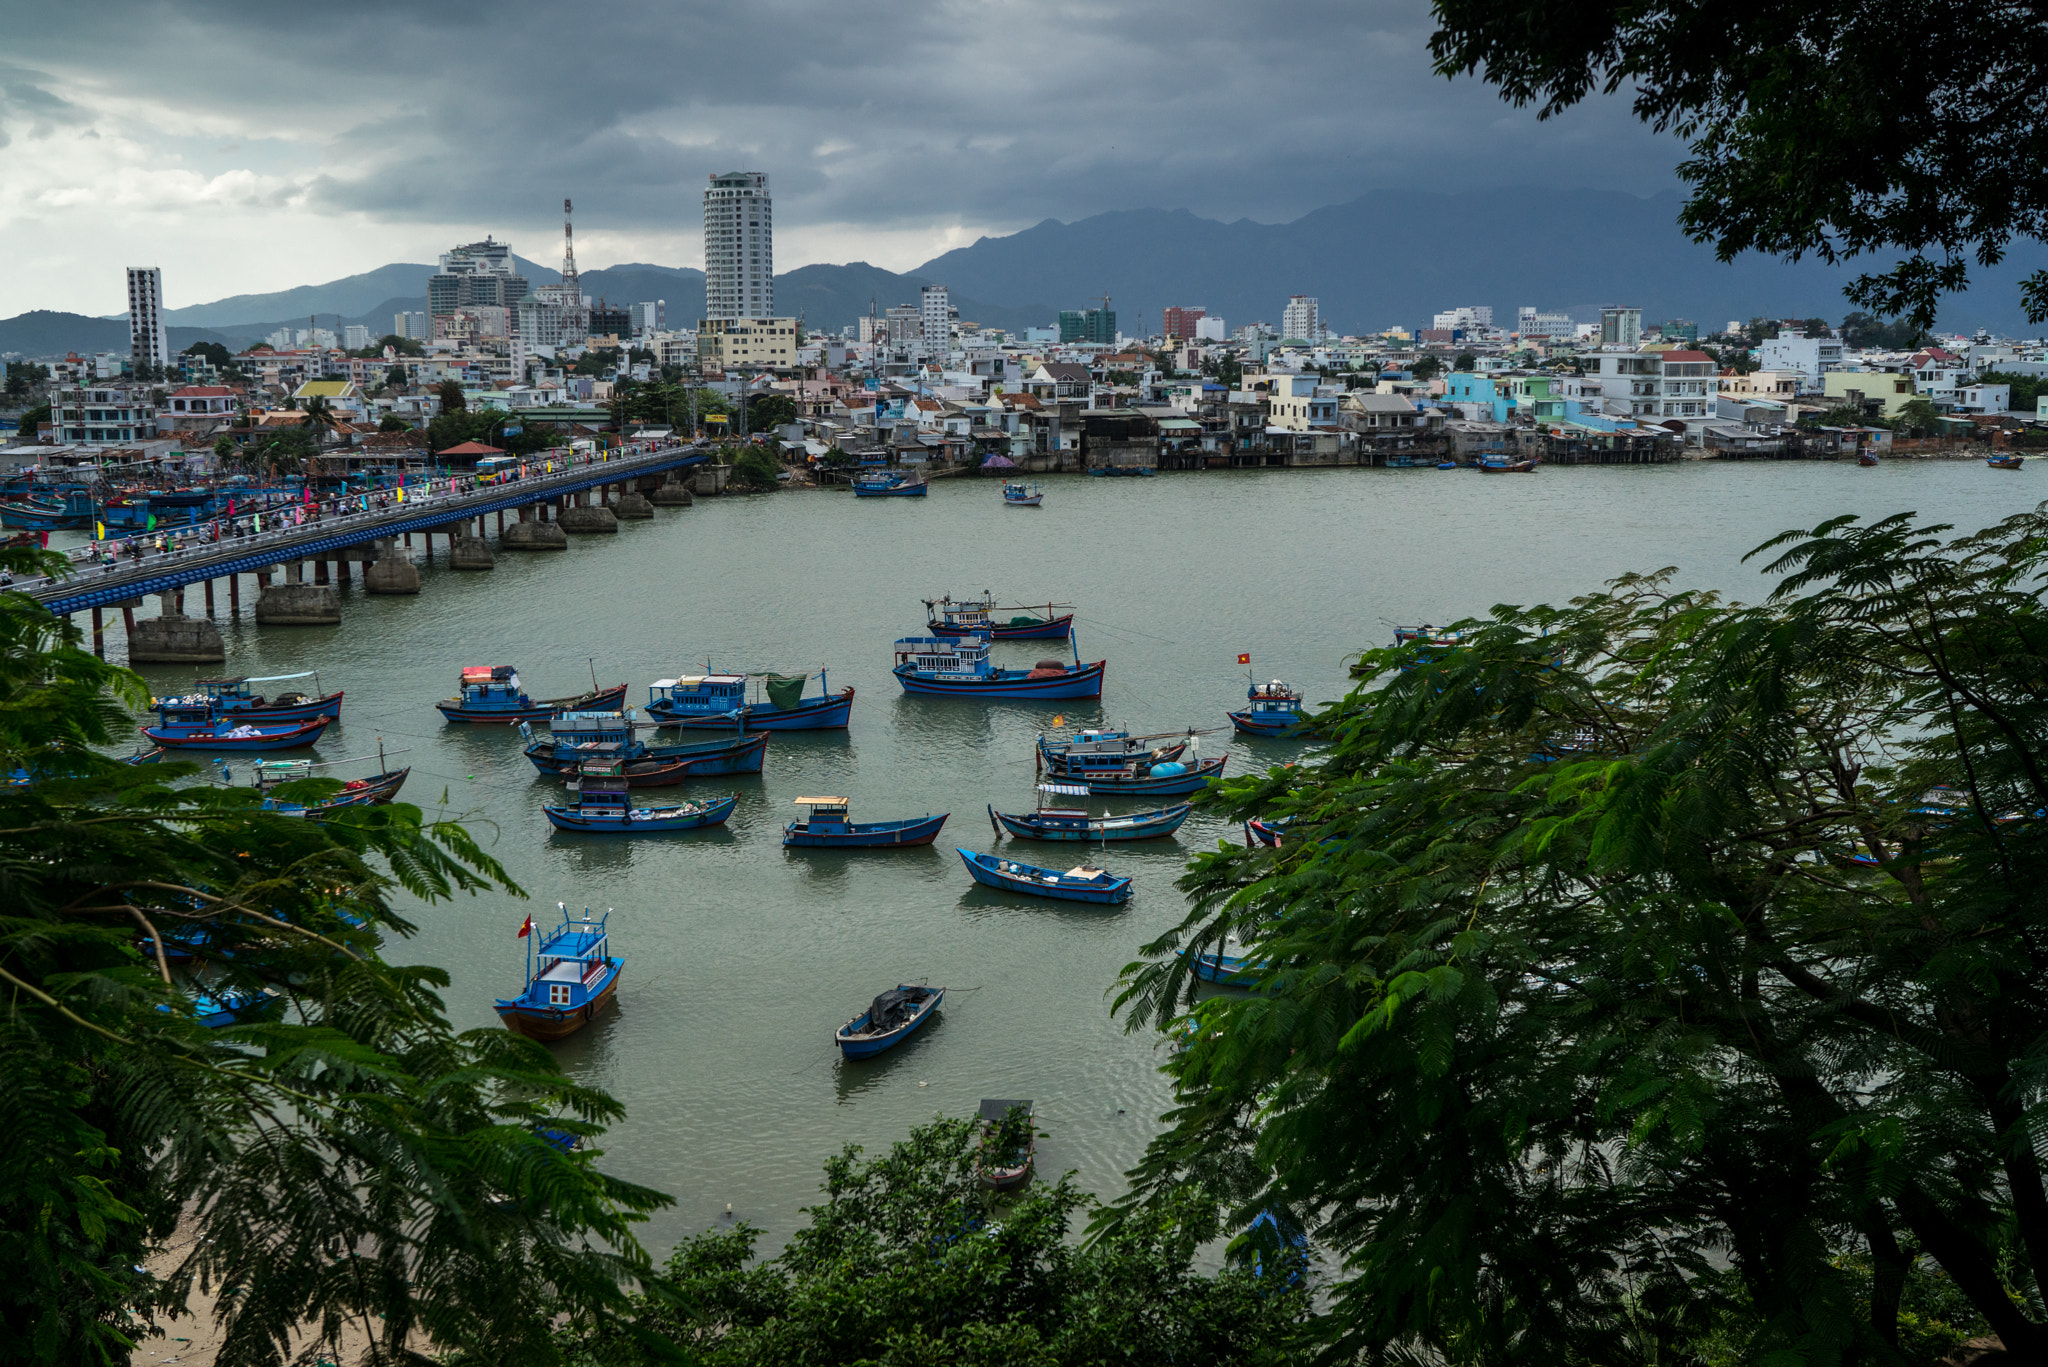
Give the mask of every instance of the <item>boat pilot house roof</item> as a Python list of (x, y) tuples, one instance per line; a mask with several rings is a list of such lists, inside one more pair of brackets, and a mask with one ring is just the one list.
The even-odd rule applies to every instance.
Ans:
[(989, 653), (989, 644), (984, 637), (971, 637), (957, 640), (931, 637), (900, 638), (895, 644), (895, 658), (898, 666), (911, 662), (918, 671), (942, 674), (954, 673), (965, 674), (978, 673), (985, 664)]

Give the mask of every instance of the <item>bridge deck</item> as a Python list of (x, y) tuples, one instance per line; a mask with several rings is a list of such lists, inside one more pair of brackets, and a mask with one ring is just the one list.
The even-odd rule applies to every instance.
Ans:
[(575, 458), (570, 470), (530, 475), (503, 483), (472, 487), (416, 498), (409, 489), (406, 501), (383, 509), (326, 516), (317, 522), (228, 538), (110, 566), (83, 564), (68, 579), (25, 581), (14, 585), (60, 615), (123, 602), (228, 575), (261, 571), (280, 563), (332, 557), (337, 552), (384, 538), (433, 529), (498, 511), (520, 508), (604, 485), (708, 462), (712, 455), (705, 447), (676, 445), (656, 450)]

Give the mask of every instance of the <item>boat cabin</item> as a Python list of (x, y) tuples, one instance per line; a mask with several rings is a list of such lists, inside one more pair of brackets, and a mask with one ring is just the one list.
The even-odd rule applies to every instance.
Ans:
[(608, 749), (621, 753), (632, 745), (634, 725), (629, 714), (620, 712), (571, 712), (556, 716), (549, 725), (553, 751), (558, 759), (601, 755)]
[(908, 666), (918, 674), (942, 678), (982, 678), (990, 674), (988, 639), (982, 635), (956, 639), (925, 637), (901, 638), (895, 644), (895, 661), (898, 669)]
[(152, 699), (151, 707), (158, 715), (160, 728), (203, 728), (211, 725), (217, 715), (214, 699), (202, 694)]
[(804, 829), (814, 832), (846, 831), (850, 829), (850, 799), (840, 796), (801, 797), (794, 799), (793, 805), (807, 809)]
[(937, 600), (927, 600), (928, 611), (949, 631), (977, 632), (990, 630), (994, 600), (992, 596), (985, 595), (978, 599), (953, 600), (948, 597)]
[(1071, 778), (1083, 779), (1134, 773), (1137, 761), (1153, 757), (1145, 743), (1122, 732), (1100, 732), (1084, 730), (1063, 748), (1047, 752), (1055, 773)]
[(629, 808), (628, 785), (624, 762), (618, 745), (599, 745), (599, 757), (582, 760), (576, 777), (567, 784), (577, 809), (585, 814), (603, 816), (624, 816)]
[(587, 908), (582, 920), (567, 920), (539, 946), (521, 1004), (534, 1007), (555, 1007), (565, 1012), (582, 1007), (601, 984), (610, 966), (605, 917), (591, 920)]
[(654, 681), (649, 690), (649, 710), (662, 715), (687, 718), (723, 718), (732, 716), (746, 708), (746, 675), (708, 674), (698, 676), (685, 676)]
[(463, 667), (460, 673), (459, 696), (464, 706), (487, 708), (494, 706), (503, 708), (526, 705), (526, 698), (515, 667), (507, 665)]
[(271, 698), (253, 691), (252, 685), (260, 683), (279, 683), (318, 677), (310, 671), (278, 676), (204, 678), (197, 680), (195, 686), (222, 711), (265, 706), (286, 706), (311, 700), (303, 691), (287, 690)]
[(1249, 711), (1254, 714), (1283, 714), (1292, 715), (1299, 712), (1301, 694), (1287, 686), (1283, 681), (1276, 679), (1264, 685), (1253, 684), (1248, 692)]

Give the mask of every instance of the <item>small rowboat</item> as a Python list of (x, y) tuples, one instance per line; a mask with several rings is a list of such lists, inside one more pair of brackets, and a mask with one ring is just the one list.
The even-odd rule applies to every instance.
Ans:
[(838, 796), (797, 797), (793, 804), (806, 809), (807, 819), (789, 823), (784, 829), (784, 846), (832, 848), (892, 848), (930, 845), (950, 814), (868, 823), (853, 823), (849, 821), (850, 799)]
[(955, 847), (975, 881), (990, 887), (1045, 898), (1118, 906), (1129, 899), (1132, 881), (1127, 877), (1120, 878), (1086, 864), (1064, 873)]
[[(1092, 816), (1084, 810), (1043, 806), (1032, 812), (1014, 814), (997, 812), (991, 805), (988, 809), (992, 824), (1018, 838), (1052, 841), (1106, 842), (1112, 840), (1138, 840), (1170, 836), (1185, 822), (1192, 810), (1192, 803), (1182, 803), (1157, 810), (1119, 815)], [(1083, 785), (1041, 783), (1037, 789), (1046, 797), (1087, 797), (1090, 791)]]
[(1987, 468), (2006, 470), (2019, 470), (2023, 468), (2023, 458), (2020, 454), (1990, 455), (1986, 458)]
[(835, 1041), (845, 1059), (872, 1057), (900, 1043), (925, 1023), (941, 1004), (946, 989), (917, 985), (901, 985), (877, 996), (868, 1008), (835, 1031)]
[(1247, 847), (1252, 848), (1258, 845), (1275, 848), (1280, 845), (1284, 832), (1284, 818), (1270, 822), (1255, 817), (1244, 822)]
[(142, 734), (161, 747), (258, 752), (293, 749), (313, 745), (332, 722), (332, 718), (320, 717), (299, 723), (265, 726), (219, 720), (202, 729), (172, 731), (158, 727), (143, 727)]
[(983, 1186), (997, 1190), (1008, 1190), (1021, 1186), (1030, 1178), (1034, 1162), (1036, 1137), (1032, 1100), (982, 1099), (978, 1113), (982, 1131), (982, 1152), (975, 1165), (976, 1177)]

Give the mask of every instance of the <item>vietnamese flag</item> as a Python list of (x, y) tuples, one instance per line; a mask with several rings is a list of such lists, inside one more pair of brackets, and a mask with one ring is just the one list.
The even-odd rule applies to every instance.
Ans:
[(1239, 653), (1237, 656), (1237, 663), (1247, 665), (1251, 663), (1251, 655), (1248, 653)]
[(530, 913), (526, 918), (522, 926), (517, 933), (516, 938), (525, 938), (531, 934), (533, 928)]

